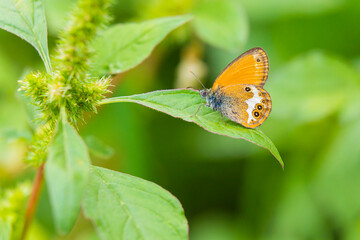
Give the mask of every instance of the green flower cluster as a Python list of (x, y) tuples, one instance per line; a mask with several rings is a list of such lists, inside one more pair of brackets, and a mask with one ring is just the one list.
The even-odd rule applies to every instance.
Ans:
[(32, 102), (40, 111), (39, 119), (53, 126), (53, 122), (59, 117), (60, 110), (63, 106), (67, 111), (68, 115), (71, 121), (76, 124), (77, 120), (83, 120), (83, 112), (96, 112), (96, 108), (104, 97), (109, 91), (108, 88), (110, 81), (110, 77), (92, 78), (88, 76), (81, 82), (79, 81), (66, 81), (60, 71), (56, 71), (50, 74), (40, 72), (28, 74), (23, 81), (19, 81), (22, 85), (19, 90), (24, 92), (24, 96), (31, 98)]
[(0, 228), (7, 230), (7, 234), (10, 235), (10, 239), (19, 239), (21, 233), (22, 227), (24, 221), (25, 205), (31, 191), (31, 185), (28, 183), (22, 183), (18, 185), (13, 189), (8, 189), (4, 191), (0, 191), (0, 225), (4, 225)]
[(87, 77), (86, 74), (89, 64), (89, 60), (93, 50), (88, 46), (99, 29), (103, 29), (110, 21), (110, 17), (108, 13), (108, 10), (111, 4), (112, 0), (80, 0), (74, 9), (70, 18), (69, 24), (64, 31), (60, 33), (60, 38), (56, 53), (53, 60), (55, 64), (55, 68), (59, 70), (61, 75), (64, 77), (65, 82), (75, 81), (84, 82)]
[(108, 12), (112, 0), (79, 0), (75, 8), (70, 17), (69, 25), (60, 33), (60, 37), (55, 54), (52, 60), (54, 67), (54, 72), (37, 72), (28, 74), (21, 83), (19, 91), (23, 91), (25, 96), (31, 99), (31, 103), (37, 107), (40, 113), (39, 119), (44, 125), (38, 129), (34, 135), (32, 144), (28, 152), (27, 161), (36, 165), (43, 162), (46, 157), (48, 145), (51, 140), (54, 130), (62, 108), (66, 110), (69, 119), (75, 126), (79, 120), (83, 122), (83, 116), (84, 112), (96, 112), (97, 107), (108, 92), (108, 87), (110, 83), (110, 77), (100, 77), (90, 76), (88, 72), (91, 57), (93, 53), (90, 45), (95, 35), (109, 23), (110, 19)]

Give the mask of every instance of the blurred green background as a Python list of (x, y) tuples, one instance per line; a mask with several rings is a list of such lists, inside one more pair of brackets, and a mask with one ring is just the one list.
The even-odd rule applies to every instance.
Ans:
[[(201, 88), (188, 70), (194, 71), (208, 88), (227, 64), (243, 52), (253, 47), (263, 47), (268, 54), (270, 63), (269, 78), (265, 87), (273, 98), (273, 109), (269, 119), (259, 128), (272, 139), (282, 155), (285, 165), (284, 171), (269, 152), (248, 142), (212, 134), (195, 125), (135, 104), (121, 103), (101, 107), (98, 114), (86, 116), (87, 124), (79, 126), (81, 135), (85, 138), (90, 148), (93, 164), (102, 166), (141, 177), (159, 184), (177, 197), (183, 205), (190, 227), (190, 240), (263, 239), (267, 240), (316, 239), (340, 239), (353, 240), (360, 239), (360, 10), (360, 0), (308, 0), (298, 1), (276, 0), (239, 0), (235, 3), (241, 8), (239, 31), (225, 33), (238, 35), (242, 42), (238, 49), (229, 51), (225, 46), (217, 45), (206, 39), (196, 22), (181, 27), (168, 36), (141, 65), (123, 74), (115, 76), (111, 96), (129, 95), (156, 90), (183, 87)], [(25, 180), (32, 181), (35, 171), (22, 163), (28, 142), (31, 137), (30, 123), (24, 105), (17, 95), (18, 81), (30, 70), (43, 69), (42, 61), (33, 47), (13, 34), (0, 30), (0, 187), (11, 187)], [(199, 5), (211, 6), (215, 1), (167, 0), (129, 0), (117, 1), (112, 10), (115, 23), (144, 20), (165, 16), (196, 12)], [(90, 222), (81, 217), (71, 235), (65, 238), (54, 237), (51, 212), (45, 186), (29, 239), (97, 239)], [(54, 49), (58, 32), (64, 24), (74, 1), (68, 0), (59, 1), (45, 0), (50, 52)], [(227, 17), (219, 9), (211, 8), (212, 14)]]

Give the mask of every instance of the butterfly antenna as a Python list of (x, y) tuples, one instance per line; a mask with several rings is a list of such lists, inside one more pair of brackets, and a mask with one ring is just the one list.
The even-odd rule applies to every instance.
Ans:
[(194, 75), (194, 76), (200, 83), (204, 88), (205, 89), (206, 88), (203, 84), (195, 74), (193, 71), (190, 71), (190, 73)]

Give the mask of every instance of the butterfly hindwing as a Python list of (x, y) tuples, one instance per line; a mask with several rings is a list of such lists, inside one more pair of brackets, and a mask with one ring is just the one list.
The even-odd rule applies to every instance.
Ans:
[(267, 54), (265, 52), (262, 48), (257, 47), (249, 50), (242, 54), (228, 65), (219, 75), (215, 81), (212, 89), (214, 92), (219, 88), (232, 85), (239, 84), (248, 84), (263, 87), (268, 77), (269, 65)]
[(264, 89), (258, 86), (246, 84), (235, 84), (237, 85), (232, 85), (218, 89), (218, 95), (221, 96), (222, 103), (220, 111), (231, 120), (239, 123), (246, 127), (250, 128), (254, 128), (259, 126), (266, 120), (269, 115), (271, 111), (272, 103), (269, 93)]

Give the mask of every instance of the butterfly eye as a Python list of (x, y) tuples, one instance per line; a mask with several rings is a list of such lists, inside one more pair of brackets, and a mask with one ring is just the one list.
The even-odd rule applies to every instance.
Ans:
[(248, 86), (247, 88), (246, 86), (245, 91), (249, 92), (251, 90)]
[(259, 112), (255, 111), (254, 114), (255, 117), (259, 117), (260, 113), (259, 115)]
[(208, 94), (208, 91), (205, 89), (201, 90), (199, 92), (201, 96), (201, 97), (206, 98)]
[(262, 110), (263, 106), (262, 108), (262, 105), (257, 105), (257, 109), (260, 110)]

